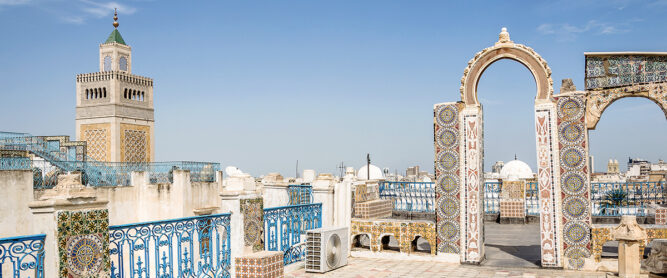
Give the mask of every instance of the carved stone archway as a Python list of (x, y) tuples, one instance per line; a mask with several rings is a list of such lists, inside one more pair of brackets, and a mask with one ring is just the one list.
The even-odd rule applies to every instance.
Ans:
[(551, 97), (553, 93), (553, 82), (551, 78), (551, 70), (545, 60), (531, 48), (521, 44), (517, 44), (510, 40), (509, 34), (504, 27), (497, 41), (494, 46), (486, 48), (479, 52), (468, 62), (468, 66), (464, 69), (464, 73), (461, 79), (461, 88), (460, 86), (461, 100), (467, 105), (479, 105), (477, 94), (477, 88), (480, 78), (485, 70), (493, 63), (502, 59), (511, 59), (520, 63), (529, 69), (535, 79), (537, 90), (536, 100), (542, 100), (551, 101)]
[(437, 251), (465, 263), (480, 263), (484, 258), (483, 212), (484, 177), (483, 168), (483, 121), (482, 108), (477, 98), (477, 85), (482, 74), (492, 63), (501, 59), (512, 59), (527, 67), (531, 72), (537, 85), (536, 106), (536, 124), (540, 210), (542, 267), (561, 267), (560, 257), (562, 240), (558, 235), (559, 225), (557, 215), (560, 199), (559, 192), (556, 188), (558, 183), (557, 165), (558, 161), (558, 143), (556, 117), (556, 106), (552, 98), (553, 88), (550, 69), (545, 60), (529, 47), (512, 42), (507, 31), (504, 27), (495, 45), (479, 52), (468, 63), (461, 81), (461, 102), (436, 104), (434, 108), (435, 155), (435, 164), (437, 178), (436, 193)]
[(634, 85), (608, 89), (587, 91), (587, 95), (586, 99), (587, 103), (586, 108), (586, 127), (590, 130), (595, 129), (603, 112), (608, 107), (617, 100), (628, 97), (641, 97), (649, 99), (655, 103), (661, 108), (667, 120), (667, 83), (654, 83), (650, 84)]

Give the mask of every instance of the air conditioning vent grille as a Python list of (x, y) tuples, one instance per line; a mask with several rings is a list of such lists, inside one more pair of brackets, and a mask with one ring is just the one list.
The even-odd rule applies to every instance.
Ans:
[(310, 230), (306, 232), (305, 259), (305, 270), (308, 272), (316, 272), (323, 273), (338, 268), (347, 264), (347, 258), (349, 247), (349, 236), (348, 227), (343, 228), (330, 228)]

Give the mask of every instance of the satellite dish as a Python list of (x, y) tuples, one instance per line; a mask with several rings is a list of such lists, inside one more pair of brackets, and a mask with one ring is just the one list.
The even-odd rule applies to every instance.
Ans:
[(329, 238), (328, 243), (326, 247), (326, 260), (329, 267), (332, 268), (338, 266), (341, 256), (342, 256), (341, 243), (340, 237), (336, 234), (332, 234)]

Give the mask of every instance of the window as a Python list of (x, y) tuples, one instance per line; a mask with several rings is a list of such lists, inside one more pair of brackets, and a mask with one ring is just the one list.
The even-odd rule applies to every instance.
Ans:
[(106, 98), (107, 96), (106, 88), (103, 88), (103, 98)]
[(113, 70), (111, 68), (112, 65), (110, 64), (112, 63), (111, 58), (110, 56), (105, 56), (104, 59), (104, 71), (109, 71)]
[(85, 98), (88, 99), (90, 98), (89, 91), (87, 88), (85, 91)]
[(127, 58), (125, 57), (121, 57), (119, 60), (119, 62), (120, 70), (125, 71), (127, 71)]

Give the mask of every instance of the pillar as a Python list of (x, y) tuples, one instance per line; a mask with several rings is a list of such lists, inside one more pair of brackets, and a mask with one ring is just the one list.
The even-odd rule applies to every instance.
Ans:
[(35, 232), (46, 234), (45, 245), (45, 259), (44, 272), (46, 277), (110, 277), (109, 242), (109, 216), (106, 200), (97, 200), (94, 193), (93, 189), (84, 187), (81, 183), (81, 175), (77, 174), (59, 175), (58, 180), (58, 185), (52, 189), (47, 190), (40, 200), (30, 202), (29, 206), (34, 216)]
[(636, 278), (640, 277), (640, 264), (641, 258), (639, 245), (647, 239), (647, 234), (645, 230), (637, 224), (635, 215), (622, 215), (621, 222), (618, 227), (614, 228), (613, 235), (615, 240), (619, 241), (619, 250), (618, 263), (619, 277), (624, 278)]

